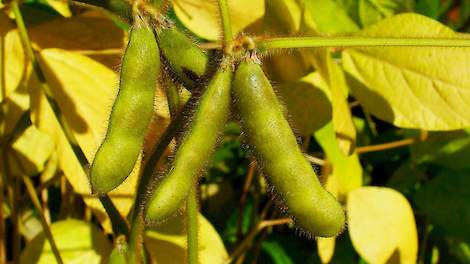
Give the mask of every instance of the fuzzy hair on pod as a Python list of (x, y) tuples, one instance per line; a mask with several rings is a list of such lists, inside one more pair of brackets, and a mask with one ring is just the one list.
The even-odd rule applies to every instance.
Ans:
[(294, 218), (297, 225), (314, 236), (329, 237), (334, 236), (342, 231), (345, 221), (345, 215), (342, 207), (330, 193), (323, 189), (313, 169), (303, 155), (297, 143), (296, 138), (283, 113), (276, 95), (269, 81), (266, 77), (260, 65), (252, 58), (247, 58), (246, 61), (241, 62), (235, 73), (232, 88), (237, 109), (241, 119), (242, 129), (246, 135), (246, 139), (264, 174), (287, 206), (289, 212)]
[(160, 58), (158, 45), (153, 30), (149, 24), (137, 16), (134, 20), (134, 24), (129, 35), (129, 42), (123, 58), (120, 76), (119, 90), (113, 105), (108, 124), (107, 133), (92, 162), (90, 173), (90, 180), (93, 193), (101, 194), (111, 191), (122, 183), (130, 174), (140, 154), (147, 131), (154, 112), (154, 101), (155, 89), (160, 71)]
[(148, 222), (161, 222), (174, 214), (181, 207), (193, 185), (196, 184), (198, 176), (204, 171), (216, 145), (219, 136), (223, 130), (229, 114), (231, 98), (231, 85), (232, 75), (231, 68), (222, 66), (216, 73), (203, 93), (196, 108), (188, 130), (184, 135), (174, 157), (173, 163), (166, 176), (157, 184), (148, 204), (146, 216)]

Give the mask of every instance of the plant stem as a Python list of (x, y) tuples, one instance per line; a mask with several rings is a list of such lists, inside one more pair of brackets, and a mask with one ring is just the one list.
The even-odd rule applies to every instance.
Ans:
[(6, 236), (4, 224), (5, 223), (4, 218), (3, 212), (4, 198), (3, 192), (4, 190), (4, 184), (6, 183), (7, 175), (5, 166), (3, 163), (4, 159), (3, 158), (3, 152), (0, 148), (0, 165), (1, 169), (0, 182), (0, 263), (6, 263), (6, 251), (5, 242)]
[(422, 38), (390, 38), (368, 37), (351, 36), (347, 37), (321, 36), (316, 37), (289, 37), (283, 38), (261, 39), (255, 40), (258, 50), (262, 52), (272, 49), (308, 48), (321, 47), (359, 47), (382, 46), (412, 46), (435, 47), (470, 47), (470, 39), (466, 39)]
[(243, 227), (243, 215), (248, 195), (254, 176), (256, 168), (256, 161), (253, 160), (250, 164), (248, 170), (247, 175), (245, 178), (245, 182), (243, 188), (242, 194), (240, 198), (240, 203), (238, 211), (237, 226), (237, 240), (241, 239), (243, 234), (242, 225)]
[[(34, 71), (40, 83), (40, 86), (44, 93), (50, 106), (53, 111), (56, 118), (61, 127), (63, 132), (67, 139), (69, 144), (78, 160), (83, 166), (87, 166), (88, 162), (85, 155), (77, 143), (77, 141), (70, 127), (62, 114), (58, 104), (53, 97), (50, 87), (46, 81), (45, 76), (34, 53), (22, 15), (18, 5), (17, 0), (16, 0), (11, 3), (11, 7), (15, 17), (15, 21), (17, 25), (20, 38), (24, 49), (31, 62)], [(108, 202), (108, 204), (103, 204), (104, 207), (111, 219), (113, 226), (120, 227), (127, 225), (125, 220), (119, 213), (110, 200), (105, 194), (103, 201)], [(122, 230), (118, 233), (125, 233), (125, 230)]]
[[(145, 203), (148, 199), (143, 199), (149, 190), (149, 186), (152, 180), (155, 167), (169, 144), (183, 123), (184, 113), (180, 113), (169, 125), (161, 137), (158, 143), (154, 149), (148, 161), (145, 163), (141, 178), (137, 188), (136, 196), (134, 204), (133, 214), (131, 224), (131, 229), (129, 241), (128, 259), (129, 263), (139, 263), (140, 255), (135, 253), (142, 248), (142, 237), (144, 229)], [(190, 106), (186, 104), (185, 108)]]
[(35, 189), (31, 180), (28, 176), (24, 175), (22, 177), (28, 193), (35, 208), (38, 213), (43, 229), (45, 235), (48, 240), (51, 247), (51, 249), (58, 263), (61, 264), (63, 263), (61, 256), (56, 244), (49, 226), (44, 215), (40, 202), (35, 191)]
[(231, 25), (231, 21), (229, 9), (228, 2), (227, 0), (218, 0), (220, 13), (222, 19), (223, 33), (224, 37), (225, 47), (227, 47), (231, 45), (233, 39), (233, 35)]
[(413, 138), (407, 138), (409, 139), (405, 139), (387, 143), (374, 145), (358, 147), (356, 149), (356, 153), (359, 154), (366, 153), (370, 152), (381, 151), (389, 149), (411, 145), (417, 141), (417, 139)]
[(188, 261), (189, 264), (198, 264), (198, 213), (197, 190), (197, 185), (196, 181), (190, 190), (187, 199), (187, 239)]
[(309, 155), (304, 153), (304, 157), (311, 163), (321, 166), (324, 166), (326, 163), (326, 161), (322, 159)]
[(230, 256), (228, 261), (225, 263), (230, 263), (238, 256), (244, 252), (247, 247), (249, 247), (253, 240), (255, 238), (259, 231), (263, 230), (265, 228), (277, 225), (289, 224), (293, 221), (289, 218), (281, 218), (283, 219), (270, 220), (266, 220), (260, 221), (257, 225), (252, 228), (245, 238), (237, 247)]
[(19, 190), (19, 184), (16, 177), (12, 174), (10, 169), (9, 164), (6, 147), (5, 146), (0, 149), (1, 153), (1, 158), (3, 171), (5, 178), (4, 180), (5, 184), (8, 184), (7, 188), (8, 198), (10, 206), (10, 216), (13, 227), (12, 234), (12, 238), (11, 245), (9, 242), (9, 246), (12, 250), (12, 257), (13, 263), (19, 263), (21, 240), (20, 241), (19, 222), (19, 218), (18, 207), (17, 207), (19, 199), (18, 200)]

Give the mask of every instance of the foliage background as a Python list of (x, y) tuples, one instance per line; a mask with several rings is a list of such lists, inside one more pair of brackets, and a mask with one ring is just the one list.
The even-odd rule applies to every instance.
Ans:
[[(302, 140), (304, 152), (323, 160), (316, 168), (327, 188), (343, 202), (348, 214), (348, 229), (336, 239), (313, 239), (288, 225), (257, 229), (264, 220), (285, 218), (276, 205), (275, 196), (248, 156), (235, 117), (229, 123), (209, 169), (200, 186), (200, 254), (202, 263), (220, 263), (247, 241), (251, 241), (238, 257), (239, 263), (399, 263), (470, 263), (470, 184), (470, 145), (469, 126), (470, 53), (468, 49), (448, 48), (381, 48), (308, 49), (273, 52), (263, 58), (265, 70), (282, 98), (292, 125)], [(77, 263), (99, 263), (108, 257), (113, 243), (109, 220), (98, 200), (90, 195), (88, 179), (53, 117), (22, 48), (9, 6), (1, 3), (0, 23), (2, 88), (1, 111), (3, 196), (2, 209), (2, 253), (10, 260), (20, 254), (23, 263), (52, 263), (54, 259), (39, 219), (43, 215), (50, 226), (64, 260)], [(116, 92), (122, 48), (126, 42), (126, 24), (105, 12), (85, 6), (52, 0), (27, 0), (21, 6), (32, 43), (48, 82), (87, 159), (91, 160), (104, 134), (109, 110)], [(460, 36), (439, 24), (435, 20), (458, 32), (470, 32), (470, 2), (465, 0), (318, 0), (314, 1), (276, 0), (229, 1), (234, 31), (257, 36), (284, 36), (357, 33), (367, 36)], [(179, 27), (205, 47), (209, 47), (220, 35), (217, 4), (211, 1), (175, 0), (169, 14)], [(147, 232), (146, 245), (157, 263), (183, 263), (185, 254), (184, 216), (179, 216)], [(170, 120), (164, 92), (159, 90), (156, 101), (156, 114), (144, 151), (149, 151)], [(127, 215), (133, 203), (133, 194), (139, 169), (138, 165), (129, 179), (109, 195), (121, 213)], [(33, 207), (23, 177), (31, 179), (44, 210), (40, 211)], [(401, 147), (384, 150), (381, 143), (397, 142)], [(380, 152), (365, 146), (378, 145)], [(443, 98), (438, 100), (430, 88)]]

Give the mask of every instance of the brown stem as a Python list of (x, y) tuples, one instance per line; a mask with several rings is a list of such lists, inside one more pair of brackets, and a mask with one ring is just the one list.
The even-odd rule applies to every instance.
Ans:
[(418, 140), (414, 138), (407, 138), (409, 139), (405, 139), (387, 143), (374, 145), (358, 147), (356, 149), (356, 153), (360, 154), (364, 153), (380, 151), (406, 146), (413, 144)]
[(240, 200), (240, 204), (238, 212), (237, 225), (237, 239), (241, 239), (242, 235), (242, 226), (243, 214), (247, 198), (252, 181), (253, 180), (256, 168), (256, 161), (252, 161), (249, 166), (248, 171), (243, 188), (243, 191)]

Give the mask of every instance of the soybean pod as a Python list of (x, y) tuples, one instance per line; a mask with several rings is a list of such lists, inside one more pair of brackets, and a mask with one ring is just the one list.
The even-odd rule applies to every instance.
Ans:
[(97, 193), (106, 193), (115, 188), (125, 180), (131, 172), (140, 154), (148, 127), (154, 111), (154, 95), (160, 68), (159, 50), (153, 30), (147, 23), (137, 16), (130, 32), (128, 45), (123, 58), (120, 76), (119, 91), (112, 109), (105, 138), (98, 150), (93, 161), (90, 174), (92, 190)]
[(197, 183), (197, 178), (204, 170), (209, 161), (215, 147), (219, 135), (223, 130), (225, 124), (229, 114), (231, 95), (230, 91), (232, 75), (231, 68), (227, 65), (220, 68), (216, 73), (201, 96), (191, 121), (189, 129), (183, 137), (175, 155), (172, 167), (164, 178), (157, 184), (154, 192), (149, 201), (146, 215), (148, 220), (154, 221), (158, 222), (164, 220), (172, 215), (181, 207), (193, 185)]
[(188, 37), (173, 27), (161, 29), (158, 33), (158, 41), (163, 55), (169, 64), (169, 66), (176, 78), (190, 90), (196, 85), (207, 72), (209, 63), (209, 59), (206, 53), (201, 49)]
[(233, 86), (234, 100), (241, 119), (242, 128), (257, 160), (261, 167), (263, 172), (273, 186), (275, 191), (279, 193), (288, 207), (288, 212), (293, 215), (296, 224), (313, 235), (325, 237), (337, 235), (343, 228), (345, 220), (344, 212), (341, 206), (332, 195), (323, 189), (312, 167), (304, 157), (297, 143), (296, 138), (283, 114), (280, 104), (269, 81), (266, 77), (260, 65), (250, 58), (239, 65), (234, 77)]

